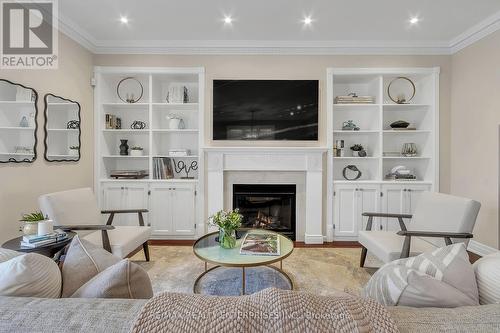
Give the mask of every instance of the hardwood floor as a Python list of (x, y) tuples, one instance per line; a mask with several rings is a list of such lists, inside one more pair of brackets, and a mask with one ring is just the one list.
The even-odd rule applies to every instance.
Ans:
[[(298, 248), (358, 248), (362, 246), (357, 242), (331, 242), (320, 244), (306, 244), (303, 242), (295, 241), (294, 246)], [(193, 240), (150, 240), (148, 245), (161, 246), (192, 246), (195, 241)]]

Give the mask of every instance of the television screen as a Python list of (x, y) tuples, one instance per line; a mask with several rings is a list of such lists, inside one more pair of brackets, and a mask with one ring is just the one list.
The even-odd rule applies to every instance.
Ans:
[(318, 140), (319, 80), (213, 80), (213, 140)]

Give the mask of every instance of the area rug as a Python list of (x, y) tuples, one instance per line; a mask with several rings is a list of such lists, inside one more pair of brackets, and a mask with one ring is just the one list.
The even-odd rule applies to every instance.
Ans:
[[(295, 290), (309, 291), (322, 295), (332, 294), (336, 290), (342, 291), (346, 288), (356, 290), (364, 286), (376, 269), (359, 267), (360, 248), (295, 248), (292, 254), (283, 261), (283, 270), (289, 275), (293, 282)], [(204, 263), (195, 256), (190, 246), (150, 246), (151, 262), (145, 262), (142, 251), (136, 254), (132, 259), (141, 265), (148, 273), (152, 281), (154, 293), (169, 292), (193, 293), (193, 286), (196, 279), (204, 270)], [(239, 269), (233, 269), (229, 275), (223, 275), (227, 278), (232, 279), (232, 289), (216, 290), (219, 286), (204, 286), (206, 292), (211, 294), (224, 293), (237, 293), (236, 289), (241, 285)], [(380, 267), (380, 262), (369, 255), (366, 261), (366, 267)], [(255, 285), (247, 285), (248, 293), (254, 292), (260, 287)], [(269, 275), (266, 279), (272, 279)]]

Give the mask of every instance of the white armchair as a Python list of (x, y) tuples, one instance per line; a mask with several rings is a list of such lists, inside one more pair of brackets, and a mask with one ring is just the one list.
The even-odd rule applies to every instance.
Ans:
[[(360, 267), (364, 266), (367, 253), (369, 251), (385, 263), (401, 258), (405, 258), (418, 255), (455, 242), (466, 242), (473, 237), (472, 233), (481, 204), (474, 200), (433, 192), (423, 192), (416, 207), (414, 215), (402, 214), (363, 213), (368, 219), (366, 230), (359, 233), (358, 241), (362, 244), (362, 251), (360, 261)], [(378, 231), (372, 230), (373, 218), (380, 218), (397, 219), (401, 230), (397, 232), (391, 231)], [(404, 223), (403, 219), (412, 219), (408, 226)]]
[[(149, 253), (148, 242), (151, 232), (151, 228), (144, 225), (143, 214), (149, 211), (145, 209), (117, 210), (110, 210), (100, 211), (97, 204), (94, 194), (90, 188), (83, 188), (78, 189), (46, 194), (39, 197), (39, 204), (43, 214), (48, 216), (54, 221), (54, 225), (64, 230), (83, 231), (93, 231), (81, 237), (97, 245), (101, 246), (108, 251), (121, 258), (125, 258), (142, 245), (145, 255), (146, 260), (149, 261)], [(138, 226), (112, 226), (113, 219), (116, 214), (134, 214), (138, 214)], [(101, 223), (101, 214), (109, 214), (109, 217), (105, 225)]]

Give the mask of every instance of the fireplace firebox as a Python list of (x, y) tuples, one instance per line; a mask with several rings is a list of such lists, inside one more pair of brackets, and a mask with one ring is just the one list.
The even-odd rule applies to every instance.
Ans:
[(296, 236), (295, 230), (296, 218), (296, 185), (280, 184), (265, 185), (257, 184), (233, 184), (233, 209), (238, 208), (240, 212), (243, 216), (242, 227), (247, 228), (267, 229), (278, 232), (294, 240)]

